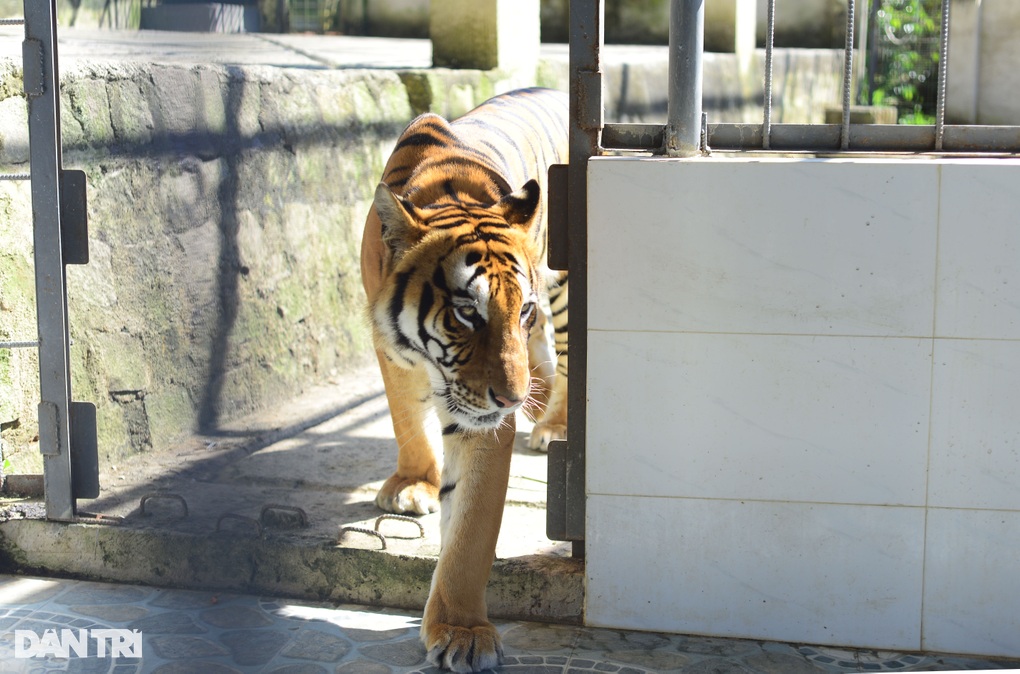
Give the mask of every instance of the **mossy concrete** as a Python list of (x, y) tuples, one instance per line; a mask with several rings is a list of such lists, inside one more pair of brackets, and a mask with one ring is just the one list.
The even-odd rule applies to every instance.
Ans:
[[(170, 587), (232, 591), (422, 610), (427, 597), (436, 559), (329, 545), (297, 545), (292, 542), (227, 533), (201, 535), (133, 530), (112, 525), (64, 524), (29, 519), (0, 522), (0, 572), (40, 573), (96, 580), (139, 583)], [(583, 562), (574, 559), (543, 556), (530, 556), (495, 561), (487, 591), (488, 610), (493, 617), (552, 621), (560, 623), (580, 623), (583, 607)]]
[[(220, 423), (295, 395), (370, 356), (370, 335), (364, 320), (358, 258), (361, 230), (385, 157), (400, 131), (417, 112), (401, 74), (393, 72), (287, 70), (253, 67), (112, 64), (80, 66), (62, 76), (62, 134), (65, 167), (84, 169), (88, 179), (91, 264), (68, 269), (73, 397), (96, 402), (102, 461), (111, 461), (134, 452), (163, 449), (196, 430), (214, 433)], [(0, 339), (33, 339), (35, 331), (30, 194), (26, 184), (0, 183)], [(38, 393), (34, 350), (5, 351), (0, 363), (1, 413), (9, 457), (34, 452), (35, 403)], [(414, 95), (419, 105), (448, 115), (463, 112), (491, 95), (496, 87), (485, 73), (443, 75), (429, 73)], [(13, 121), (0, 132), (0, 169), (19, 172), (28, 158), (20, 69), (0, 62), (0, 118)]]

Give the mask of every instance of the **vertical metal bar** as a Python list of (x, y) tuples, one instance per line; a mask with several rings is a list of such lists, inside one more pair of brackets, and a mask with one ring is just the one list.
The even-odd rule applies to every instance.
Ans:
[(853, 75), (853, 55), (855, 24), (855, 0), (848, 0), (846, 28), (846, 38), (844, 54), (844, 72), (842, 114), (841, 147), (844, 151), (849, 149)]
[(865, 95), (866, 87), (865, 85), (868, 67), (868, 52), (870, 39), (870, 3), (874, 0), (866, 0), (860, 13), (860, 21), (858, 43), (858, 52), (861, 57), (858, 61), (857, 73), (855, 79), (856, 86), (855, 99), (858, 105), (868, 105)]
[(603, 101), (601, 55), (603, 35), (604, 0), (572, 0), (570, 4), (570, 106), (568, 183), (569, 239), (568, 254), (571, 303), (568, 334), (570, 355), (568, 406), (569, 411), (566, 466), (568, 508), (566, 516), (567, 539), (575, 541), (575, 556), (583, 556), (583, 540), (585, 536), (585, 472), (587, 373), (587, 303), (588, 281), (587, 250), (587, 174), (589, 158), (599, 154), (603, 121)]
[(950, 0), (942, 0), (942, 7), (938, 82), (937, 101), (935, 151), (942, 151), (944, 138), (945, 116), (945, 107), (947, 90), (949, 50), (950, 14)]
[(762, 147), (766, 150), (770, 149), (772, 116), (774, 36), (775, 24), (775, 0), (768, 0), (765, 57), (764, 112), (762, 135)]
[(668, 156), (679, 157), (695, 156), (700, 150), (700, 140), (703, 82), (704, 22), (704, 0), (672, 0), (670, 12), (669, 63), (669, 92), (665, 141), (665, 151)]
[[(39, 60), (40, 83), (25, 83), (28, 100), (32, 203), (33, 214), (40, 382), (39, 426), (40, 449), (44, 457), (46, 513), (49, 519), (71, 521), (74, 517), (69, 426), (70, 402), (69, 341), (67, 317), (66, 278), (62, 247), (60, 207), (61, 162), (58, 67), (56, 35), (56, 0), (24, 0), (26, 55), (34, 54)], [(26, 64), (26, 78), (33, 69)]]

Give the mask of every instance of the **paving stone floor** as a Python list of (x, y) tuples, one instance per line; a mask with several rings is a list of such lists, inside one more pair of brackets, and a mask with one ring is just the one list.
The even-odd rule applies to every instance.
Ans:
[[(401, 674), (437, 672), (426, 661), (417, 635), (419, 620), (417, 613), (344, 605), (323, 604), (218, 592), (181, 590), (0, 574), (0, 673), (9, 674), (64, 672), (128, 674), (225, 674), (256, 672), (279, 674)], [(928, 671), (1006, 670), (1020, 668), (1020, 661), (999, 661), (958, 656), (847, 650), (745, 640), (692, 637), (573, 626), (500, 621), (507, 658), (500, 671), (510, 674), (549, 674), (682, 672), (686, 674), (715, 674)], [(30, 631), (43, 643), (47, 630), (68, 630), (77, 637), (82, 629), (137, 629), (141, 634), (141, 657), (111, 657), (109, 646), (105, 657), (96, 657), (96, 640), (88, 637), (88, 657), (46, 655), (17, 658), (18, 639), (23, 650), (32, 647)]]

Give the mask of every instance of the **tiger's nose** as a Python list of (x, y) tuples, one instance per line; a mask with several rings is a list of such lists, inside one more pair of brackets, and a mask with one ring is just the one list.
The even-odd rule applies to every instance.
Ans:
[(490, 388), (490, 395), (499, 408), (506, 408), (518, 406), (523, 401), (519, 399), (512, 399), (502, 395), (496, 394), (495, 391)]

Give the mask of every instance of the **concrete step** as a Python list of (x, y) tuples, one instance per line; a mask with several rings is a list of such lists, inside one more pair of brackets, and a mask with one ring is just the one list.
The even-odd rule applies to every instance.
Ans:
[[(374, 504), (375, 492), (395, 466), (396, 448), (381, 380), (374, 365), (340, 375), (331, 385), (315, 388), (270, 410), (224, 426), (216, 435), (194, 435), (168, 451), (134, 455), (119, 464), (101, 466), (102, 495), (96, 500), (78, 502), (86, 515), (81, 523), (63, 524), (40, 520), (41, 508), (35, 508), (36, 517), (16, 517), (33, 509), (19, 503), (0, 525), (5, 569), (194, 589), (226, 589), (319, 600), (349, 601), (419, 610), (424, 604), (439, 547), (439, 514), (378, 523), (383, 538), (352, 530), (339, 537), (342, 526), (373, 532), (382, 513)], [(510, 485), (490, 591), (490, 608), (499, 617), (579, 622), (583, 603), (582, 563), (569, 557), (570, 545), (545, 538), (545, 455), (526, 449), (527, 423), (524, 419), (512, 463)]]

